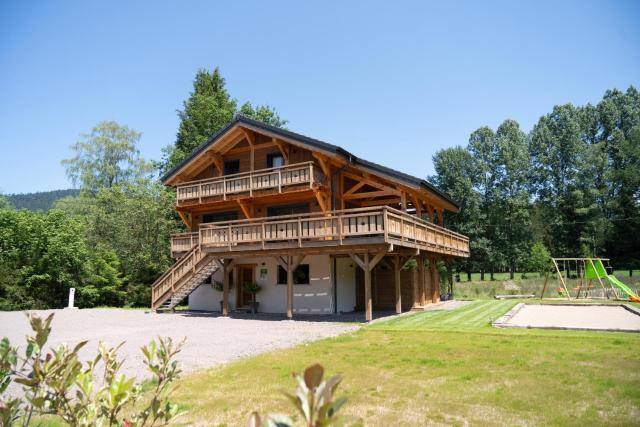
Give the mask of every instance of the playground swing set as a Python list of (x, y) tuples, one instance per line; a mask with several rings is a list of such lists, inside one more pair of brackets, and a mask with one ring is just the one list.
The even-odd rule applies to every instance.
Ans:
[[(561, 285), (557, 289), (558, 295), (568, 299), (589, 298), (595, 298), (594, 294), (598, 294), (600, 288), (602, 292), (602, 298), (640, 302), (640, 297), (628, 286), (617, 279), (613, 274), (609, 259), (601, 258), (550, 258), (552, 268), (547, 271), (543, 289), (540, 298), (542, 299), (548, 286), (549, 278), (551, 274), (556, 276)], [(575, 287), (569, 288), (569, 282), (572, 278), (578, 280)]]

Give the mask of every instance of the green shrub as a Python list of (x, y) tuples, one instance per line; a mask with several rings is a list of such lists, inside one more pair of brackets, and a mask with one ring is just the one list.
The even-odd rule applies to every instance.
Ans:
[[(128, 378), (119, 372), (123, 362), (117, 358), (117, 353), (122, 344), (109, 348), (100, 343), (98, 353), (94, 359), (86, 363), (80, 362), (78, 354), (88, 341), (80, 342), (72, 348), (62, 345), (45, 353), (44, 348), (49, 338), (53, 317), (52, 313), (45, 319), (30, 314), (29, 319), (34, 335), (28, 336), (24, 356), (20, 356), (17, 348), (11, 346), (7, 338), (0, 340), (0, 425), (30, 425), (34, 417), (50, 417), (72, 426), (104, 426), (108, 425), (141, 426), (164, 425), (178, 416), (178, 406), (168, 399), (174, 389), (173, 384), (180, 373), (175, 357), (181, 348), (182, 343), (175, 345), (171, 339), (159, 339), (142, 348), (145, 364), (152, 375), (150, 395), (143, 400), (143, 386), (135, 382), (135, 378)], [(22, 398), (12, 397), (5, 393), (12, 383), (22, 386)]]
[[(341, 417), (336, 414), (348, 399), (344, 397), (334, 398), (335, 393), (342, 379), (339, 374), (323, 381), (324, 369), (321, 365), (316, 364), (307, 368), (302, 375), (296, 373), (292, 374), (297, 383), (295, 394), (283, 392), (286, 397), (290, 401), (302, 418), (304, 425), (309, 427), (332, 426), (362, 426), (361, 420), (348, 417)], [(249, 427), (290, 427), (295, 425), (292, 419), (285, 415), (272, 414), (262, 417), (256, 411), (250, 415)]]

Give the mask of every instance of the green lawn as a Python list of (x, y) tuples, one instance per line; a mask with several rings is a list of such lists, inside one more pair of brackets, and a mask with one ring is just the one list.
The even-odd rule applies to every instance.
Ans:
[(283, 389), (293, 390), (294, 384), (289, 374), (315, 362), (323, 363), (330, 373), (341, 372), (344, 376), (341, 391), (351, 397), (344, 412), (363, 417), (370, 426), (441, 424), (516, 425), (544, 424), (561, 425), (637, 425), (640, 415), (640, 339), (637, 334), (501, 329), (490, 328), (489, 323), (512, 307), (516, 301), (476, 301), (454, 311), (434, 311), (408, 315), (370, 325), (355, 333), (254, 357), (224, 366), (193, 374), (181, 380), (176, 398), (189, 412), (180, 422), (187, 424), (214, 425), (243, 425), (252, 410), (292, 412), (278, 392)]

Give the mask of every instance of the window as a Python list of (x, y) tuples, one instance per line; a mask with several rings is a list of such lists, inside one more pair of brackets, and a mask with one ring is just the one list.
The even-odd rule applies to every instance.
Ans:
[(222, 222), (237, 220), (238, 218), (238, 211), (229, 211), (227, 212), (221, 212), (204, 214), (202, 221), (203, 223)]
[[(300, 264), (296, 269), (293, 274), (293, 283), (296, 285), (307, 285), (310, 283), (309, 268), (309, 264)], [(287, 273), (282, 266), (278, 265), (278, 284), (287, 284)]]
[(267, 155), (267, 168), (271, 168), (280, 167), (284, 166), (284, 157), (279, 153), (271, 153)]
[(226, 175), (235, 174), (240, 172), (240, 161), (238, 160), (231, 160), (229, 161), (225, 161), (224, 164), (224, 174)]
[(309, 213), (310, 212), (309, 208), (309, 204), (305, 203), (306, 204), (286, 205), (269, 207), (267, 210), (267, 216), (271, 217), (276, 216), (289, 215)]

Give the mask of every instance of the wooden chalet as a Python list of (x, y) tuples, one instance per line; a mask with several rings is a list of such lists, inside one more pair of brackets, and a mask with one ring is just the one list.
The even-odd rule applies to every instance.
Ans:
[[(420, 308), (439, 301), (439, 277), (434, 266), (438, 259), (469, 256), (469, 238), (442, 227), (443, 211), (457, 212), (458, 206), (443, 193), (426, 181), (359, 158), (340, 147), (239, 116), (199, 147), (186, 159), (163, 176), (162, 182), (176, 189), (176, 210), (191, 232), (171, 236), (171, 247), (176, 263), (152, 285), (152, 310), (171, 309), (188, 295), (190, 308), (196, 310), (221, 310), (225, 316), (233, 309), (245, 309), (252, 297), (244, 292), (242, 284), (253, 281), (263, 288), (257, 296), (260, 312), (285, 313), (290, 318), (295, 314), (334, 314), (363, 310), (370, 321), (374, 309), (401, 311)], [(418, 262), (415, 269), (403, 269), (411, 258)]]

